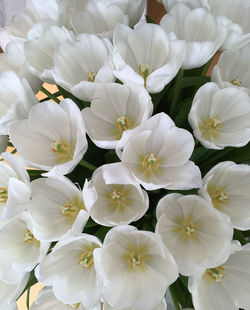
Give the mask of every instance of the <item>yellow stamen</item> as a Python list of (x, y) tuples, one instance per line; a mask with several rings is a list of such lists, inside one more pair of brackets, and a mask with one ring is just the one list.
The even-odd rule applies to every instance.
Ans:
[(81, 303), (76, 303), (78, 304), (68, 304), (67, 306), (70, 308), (74, 309), (78, 309), (80, 307)]
[(230, 200), (226, 192), (225, 187), (219, 187), (215, 188), (210, 184), (208, 184), (207, 190), (209, 195), (210, 195), (213, 205), (216, 209), (221, 210), (224, 204), (230, 201)]
[(114, 123), (114, 127), (115, 127), (111, 132), (115, 137), (117, 140), (121, 139), (123, 132), (126, 130), (135, 128), (138, 125), (136, 124), (135, 124), (132, 118), (129, 119), (126, 115), (122, 115), (122, 116), (117, 117), (116, 121)]
[(222, 122), (215, 117), (213, 117), (206, 120), (204, 120), (199, 126), (199, 128), (202, 134), (203, 138), (208, 139), (212, 138), (210, 137), (217, 138), (219, 137), (219, 130), (222, 126)]
[(73, 157), (75, 149), (75, 142), (70, 145), (62, 138), (59, 141), (55, 140), (53, 140), (51, 144), (51, 148), (52, 152), (56, 154), (57, 156), (56, 164), (59, 164), (64, 163), (73, 159)]
[(151, 179), (152, 173), (158, 174), (160, 173), (159, 168), (161, 160), (160, 161), (159, 157), (154, 154), (154, 152), (152, 152), (150, 153), (144, 157), (140, 157), (141, 166), (138, 169), (139, 172), (144, 172), (146, 176), (149, 180), (150, 177)]
[(129, 271), (133, 271), (139, 269), (142, 271), (145, 270), (146, 263), (150, 262), (152, 258), (151, 255), (147, 254), (148, 251), (146, 245), (143, 245), (138, 247), (133, 245), (129, 245), (127, 251), (122, 255), (122, 259), (128, 264), (128, 269)]
[(242, 82), (238, 79), (240, 78), (236, 78), (232, 80), (231, 83), (232, 84), (236, 86), (241, 86)]
[(90, 246), (85, 246), (84, 251), (81, 253), (80, 258), (78, 264), (82, 266), (83, 269), (91, 269), (94, 265), (93, 252), (95, 248), (99, 248), (99, 246), (98, 244), (94, 244)]
[(194, 224), (192, 219), (190, 215), (186, 220), (183, 219), (178, 217), (176, 220), (178, 224), (178, 226), (173, 230), (176, 232), (180, 234), (181, 234), (182, 240), (185, 241), (189, 240), (190, 239), (195, 239), (197, 238), (197, 234), (196, 233), (199, 228), (198, 224)]
[(114, 186), (112, 191), (111, 193), (109, 192), (106, 197), (108, 201), (110, 204), (109, 206), (112, 212), (114, 209), (118, 209), (121, 212), (123, 212), (131, 203), (129, 196), (130, 198), (130, 188), (129, 188), (126, 186), (121, 186), (118, 185)]
[(209, 283), (211, 280), (215, 281), (219, 283), (222, 282), (223, 277), (224, 279), (225, 273), (224, 268), (222, 266), (218, 266), (220, 267), (207, 269), (204, 275), (207, 279)]
[(77, 197), (74, 197), (72, 200), (72, 202), (67, 202), (61, 206), (61, 212), (62, 216), (74, 221), (78, 214), (80, 210), (85, 210), (85, 207), (84, 202)]
[(8, 188), (6, 187), (0, 187), (0, 203), (6, 203), (8, 199)]
[(95, 78), (97, 74), (98, 73), (91, 72), (87, 72), (88, 81), (90, 82), (94, 82)]
[(146, 80), (150, 73), (149, 66), (150, 65), (144, 64), (139, 64), (139, 69), (138, 73), (141, 75), (144, 80), (144, 86), (146, 89)]
[(37, 240), (37, 238), (36, 240), (34, 236), (29, 229), (26, 229), (25, 233), (24, 234), (24, 243), (32, 243), (34, 242), (38, 244), (36, 245), (40, 245), (40, 241)]

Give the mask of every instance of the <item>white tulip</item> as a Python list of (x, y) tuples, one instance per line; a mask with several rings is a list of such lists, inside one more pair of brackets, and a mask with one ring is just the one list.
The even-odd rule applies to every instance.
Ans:
[(199, 194), (213, 205), (219, 211), (226, 214), (230, 217), (230, 220), (234, 227), (241, 230), (245, 230), (250, 229), (250, 208), (249, 204), (250, 196), (249, 190), (250, 184), (250, 166), (246, 165), (238, 165), (233, 162), (227, 161), (218, 164), (209, 171), (203, 179), (203, 185), (199, 192)]
[(34, 268), (43, 258), (46, 254), (49, 248), (50, 243), (40, 242), (34, 238), (33, 232), (33, 224), (30, 218), (28, 213), (24, 212), (22, 216), (20, 217), (17, 216), (10, 220), (5, 226), (0, 229), (0, 278), (8, 282), (12, 283), (16, 283), (20, 281), (26, 273), (34, 269)]
[[(31, 305), (30, 310), (42, 310), (46, 309), (61, 310), (71, 310), (69, 309), (76, 310), (86, 310), (82, 303), (72, 304), (67, 304), (63, 303), (56, 298), (51, 287), (44, 287), (39, 293), (34, 303)], [(94, 309), (90, 309), (93, 310), (101, 310), (99, 306)]]
[[(112, 50), (112, 46), (109, 40), (105, 38), (101, 38), (95, 35), (84, 34), (77, 36), (77, 41), (71, 44), (67, 43), (61, 44), (54, 56), (54, 67), (51, 72), (52, 76), (56, 83), (80, 99), (88, 101), (91, 101), (93, 97), (93, 93), (100, 83), (106, 83), (113, 82), (114, 78), (112, 70), (112, 65), (109, 59)], [(68, 66), (65, 66), (66, 62)]]
[(249, 62), (250, 58), (250, 36), (246, 36), (248, 37), (238, 45), (232, 49), (223, 53), (220, 58), (217, 64), (212, 71), (211, 80), (216, 83), (222, 88), (227, 87), (233, 87), (240, 88), (246, 91), (250, 96), (250, 66)]
[(16, 300), (20, 295), (23, 291), (28, 281), (29, 277), (29, 273), (26, 273), (20, 281), (20, 282), (15, 283), (11, 283), (5, 282), (0, 279), (0, 310), (17, 310)]
[(184, 4), (191, 8), (192, 9), (199, 8), (205, 6), (207, 0), (162, 0), (162, 2), (164, 6), (167, 11), (167, 12), (171, 10), (175, 5), (181, 3), (179, 4)]
[(135, 307), (137, 309), (141, 309), (150, 310), (159, 305), (165, 294), (167, 287), (177, 279), (178, 275), (178, 270), (175, 262), (172, 256), (165, 247), (162, 241), (158, 235), (147, 231), (138, 231), (135, 227), (125, 225), (113, 228), (108, 232), (104, 240), (103, 248), (96, 249), (94, 253), (95, 265), (104, 285), (103, 296), (108, 303), (117, 308)]
[(201, 271), (193, 277), (189, 278), (189, 289), (192, 294), (193, 303), (196, 310), (216, 310), (220, 309), (237, 310), (240, 308), (249, 309), (250, 305), (249, 295), (250, 289), (250, 249), (249, 244), (242, 247), (238, 244), (233, 244), (232, 254), (224, 264), (215, 266), (211, 268)]
[(241, 0), (237, 1), (233, 0), (219, 0), (221, 1), (213, 0), (206, 0), (207, 2), (209, 11), (214, 15), (221, 15), (226, 17), (234, 23), (237, 24), (243, 29), (244, 33), (249, 33), (250, 31), (250, 22), (249, 18), (250, 10), (250, 5), (249, 0)]
[(24, 78), (27, 80), (33, 91), (35, 93), (41, 88), (42, 82), (41, 80), (32, 73), (26, 61), (24, 54), (24, 50), (23, 43), (11, 42), (7, 44), (6, 48), (5, 53), (0, 54), (0, 72), (6, 71), (9, 70), (14, 71), (20, 78)]
[(50, 20), (54, 22), (59, 22), (60, 14), (60, 8), (57, 0), (25, 0), (24, 7), (24, 12), (21, 14), (14, 15), (8, 25), (8, 29), (12, 36), (17, 38), (26, 39), (28, 32), (34, 25), (42, 20)]
[(146, 6), (146, 0), (108, 0), (108, 3), (113, 4), (114, 4), (120, 7), (125, 14), (128, 15), (129, 19), (129, 25), (130, 27), (134, 27), (137, 24), (141, 18)]
[(109, 83), (99, 87), (95, 92), (91, 103), (91, 107), (83, 109), (82, 113), (87, 132), (91, 139), (98, 147), (110, 149), (117, 147), (121, 149), (134, 134), (135, 130), (132, 130), (136, 127), (147, 120), (152, 115), (153, 105), (150, 96), (144, 87), (131, 84), (122, 85)]
[(74, 35), (65, 27), (61, 28), (55, 25), (53, 26), (45, 27), (39, 37), (32, 40), (27, 40), (24, 44), (24, 51), (27, 62), (32, 66), (32, 72), (42, 80), (49, 82), (51, 81), (50, 73), (46, 70), (52, 69), (54, 65), (54, 53), (58, 46), (63, 43), (68, 42), (74, 42)]
[(82, 234), (77, 236), (71, 236), (69, 235), (59, 241), (50, 254), (45, 257), (40, 265), (36, 269), (36, 276), (40, 282), (53, 287), (53, 291), (57, 299), (66, 304), (75, 305), (82, 302), (87, 309), (94, 307), (100, 301), (101, 295), (101, 284), (96, 274), (95, 267), (95, 259), (92, 257), (97, 248), (103, 246), (97, 237), (85, 234)]
[(131, 83), (144, 86), (148, 91), (150, 93), (157, 93), (161, 91), (176, 75), (181, 66), (185, 56), (185, 42), (176, 39), (175, 35), (167, 35), (160, 26), (153, 24), (145, 24), (140, 25), (134, 30), (124, 25), (118, 24), (115, 29), (114, 34), (114, 48), (113, 59), (115, 66), (114, 75), (124, 83)]
[(10, 134), (11, 140), (17, 149), (18, 153), (25, 161), (28, 165), (48, 171), (44, 176), (54, 176), (65, 175), (72, 171), (82, 158), (87, 149), (87, 142), (82, 117), (79, 109), (73, 101), (69, 99), (65, 99), (59, 104), (49, 101), (38, 104), (31, 109), (27, 120), (18, 121), (11, 125), (10, 130)]
[[(120, 163), (112, 163), (114, 164), (109, 164), (99, 167), (94, 173), (91, 181), (83, 192), (83, 196), (86, 207), (94, 221), (105, 226), (113, 226), (127, 224), (136, 221), (144, 215), (148, 208), (149, 202), (147, 194), (134, 179), (129, 169), (128, 169)], [(116, 174), (118, 170), (120, 174)]]
[(17, 120), (23, 119), (27, 118), (29, 112), (32, 107), (38, 103), (38, 101), (35, 96), (29, 85), (25, 79), (20, 79), (14, 72), (10, 71), (5, 71), (2, 73), (0, 73), (0, 132), (1, 135), (8, 135), (10, 125)]
[(157, 221), (156, 230), (162, 237), (165, 244), (169, 250), (174, 256), (178, 265), (181, 274), (188, 276), (195, 274), (201, 267), (207, 268), (224, 262), (230, 254), (233, 230), (228, 217), (220, 214), (212, 209), (207, 201), (198, 196), (194, 195), (169, 194), (163, 197), (159, 202), (157, 208)]
[(200, 171), (198, 167), (193, 164), (189, 159), (193, 151), (194, 145), (194, 141), (192, 135), (186, 130), (175, 127), (174, 121), (164, 113), (160, 113), (155, 115), (145, 122), (137, 133), (128, 141), (123, 150), (121, 157), (122, 162), (131, 170), (136, 180), (148, 190), (153, 190), (161, 188), (174, 189), (181, 189), (200, 188), (202, 183)]
[(120, 7), (115, 3), (111, 3), (104, 0), (88, 0), (85, 5), (84, 10), (77, 11), (72, 14), (71, 19), (71, 23), (72, 27), (76, 34), (87, 33), (94, 34), (98, 35), (102, 37), (106, 37), (112, 40), (113, 35), (113, 31), (117, 23), (128, 24), (129, 19), (122, 7)]
[(219, 86), (211, 82), (204, 85), (199, 89), (194, 98), (188, 118), (190, 124), (193, 130), (194, 135), (201, 143), (204, 147), (214, 149), (222, 149), (227, 146), (241, 147), (247, 144), (250, 140), (250, 100), (248, 94), (241, 90), (234, 88), (228, 88), (220, 89)]
[[(103, 305), (103, 310), (137, 310), (139, 308), (136, 308), (132, 306), (133, 307), (123, 308), (122, 309), (119, 307), (114, 307), (110, 305), (105, 301), (104, 301)], [(160, 303), (155, 307), (154, 307), (150, 310), (165, 310), (167, 309), (167, 305), (165, 299), (163, 299), (161, 303)], [(102, 310), (102, 309), (96, 309), (98, 310)]]
[(9, 153), (2, 153), (3, 158), (8, 162), (10, 166), (0, 161), (0, 214), (2, 214), (2, 219), (9, 219), (27, 209), (27, 205), (30, 201), (31, 196), (30, 181), (29, 176), (25, 168), (23, 163), (20, 159), (13, 155)]
[(70, 180), (65, 177), (59, 177), (57, 178), (41, 178), (36, 180), (31, 183), (32, 191), (32, 199), (28, 208), (31, 217), (34, 222), (34, 226), (33, 233), (36, 239), (43, 241), (57, 241), (70, 230), (72, 229), (80, 234), (82, 231), (89, 217), (85, 209), (84, 203), (82, 199), (82, 193)]
[(227, 33), (226, 28), (216, 20), (216, 18), (203, 8), (197, 8), (192, 10), (186, 5), (180, 3), (175, 5), (173, 9), (162, 18), (160, 25), (168, 35), (173, 31), (178, 39), (186, 41), (186, 55), (184, 61), (181, 66), (182, 69), (190, 69), (200, 67), (209, 61), (214, 55), (225, 40)]

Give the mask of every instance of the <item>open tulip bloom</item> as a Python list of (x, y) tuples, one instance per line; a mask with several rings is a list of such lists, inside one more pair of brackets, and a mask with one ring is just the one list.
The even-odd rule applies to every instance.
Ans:
[[(250, 24), (249, 20), (250, 0), (156, 0), (165, 6), (167, 12), (158, 26), (146, 8), (147, 0), (23, 0), (23, 9), (12, 17), (4, 30), (10, 41), (2, 47), (5, 52), (0, 54), (0, 310), (18, 310), (18, 298), (26, 294), (27, 310), (187, 310), (249, 310), (250, 280), (250, 192)], [(30, 290), (37, 281), (45, 285), (33, 303), (30, 298)], [(8, 17), (10, 8), (0, 4), (0, 16)]]

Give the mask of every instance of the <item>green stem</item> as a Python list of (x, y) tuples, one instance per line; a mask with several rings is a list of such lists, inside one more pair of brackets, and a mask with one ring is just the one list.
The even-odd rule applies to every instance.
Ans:
[(170, 286), (169, 285), (169, 290), (173, 303), (176, 310), (181, 310), (180, 306), (176, 297), (174, 293), (174, 291), (172, 287)]
[(81, 160), (79, 163), (80, 165), (92, 171), (96, 170), (97, 168), (97, 167), (91, 164), (84, 160)]
[(30, 286), (27, 290), (26, 303), (27, 309), (29, 310), (30, 300)]
[(60, 101), (57, 97), (56, 94), (53, 94), (48, 91), (48, 90), (43, 87), (41, 87), (40, 91), (41, 89), (41, 93), (42, 91), (45, 95), (49, 96), (47, 97), (53, 100), (57, 103), (60, 103)]
[(179, 98), (182, 87), (182, 81), (184, 73), (184, 72), (181, 68), (178, 73), (176, 78), (176, 82), (173, 97), (173, 99), (170, 110), (170, 117), (172, 118), (174, 117), (175, 107), (177, 102)]

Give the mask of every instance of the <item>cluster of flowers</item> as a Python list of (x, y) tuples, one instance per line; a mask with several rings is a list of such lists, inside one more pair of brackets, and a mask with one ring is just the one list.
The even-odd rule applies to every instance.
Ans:
[[(187, 305), (199, 310), (238, 309), (250, 309), (250, 248), (241, 232), (250, 230), (250, 168), (241, 157), (234, 161), (221, 161), (221, 153), (214, 153), (227, 147), (226, 151), (245, 146), (250, 142), (250, 43), (249, 0), (232, 1), (227, 0), (163, 1), (168, 12), (162, 19), (160, 25), (143, 22), (138, 24), (146, 5), (146, 0), (26, 0), (23, 14), (14, 16), (8, 26), (11, 41), (0, 58), (0, 137), (2, 157), (9, 165), (0, 161), (0, 310), (17, 310), (16, 299), (37, 280), (46, 285), (30, 309), (35, 310), (53, 309), (104, 310), (165, 310), (167, 306), (164, 298), (167, 288), (177, 280), (184, 284), (189, 276), (187, 287), (193, 299)], [(211, 76), (212, 82), (204, 83), (210, 79), (201, 75), (192, 77), (192, 71), (203, 66), (206, 74), (207, 64), (219, 49), (224, 51)], [(211, 169), (199, 168), (195, 163), (210, 161), (212, 155), (218, 156), (219, 161)], [(179, 129), (170, 116), (179, 122), (187, 104), (188, 124)], [(45, 82), (58, 85), (59, 92), (53, 95), (41, 86)], [(183, 305), (172, 285), (170, 289), (176, 309)], [(18, 153), (18, 157), (5, 152), (9, 139)], [(34, 96), (39, 89), (49, 97), (41, 103)], [(168, 108), (164, 98), (172, 92), (171, 104)], [(192, 87), (193, 93), (182, 91), (185, 83)], [(240, 237), (242, 244), (233, 238), (234, 230)], [(104, 165), (101, 157), (110, 158)], [(39, 170), (26, 170), (25, 165)], [(59, 102), (60, 94), (66, 99)], [(177, 101), (180, 111), (177, 118)]]

